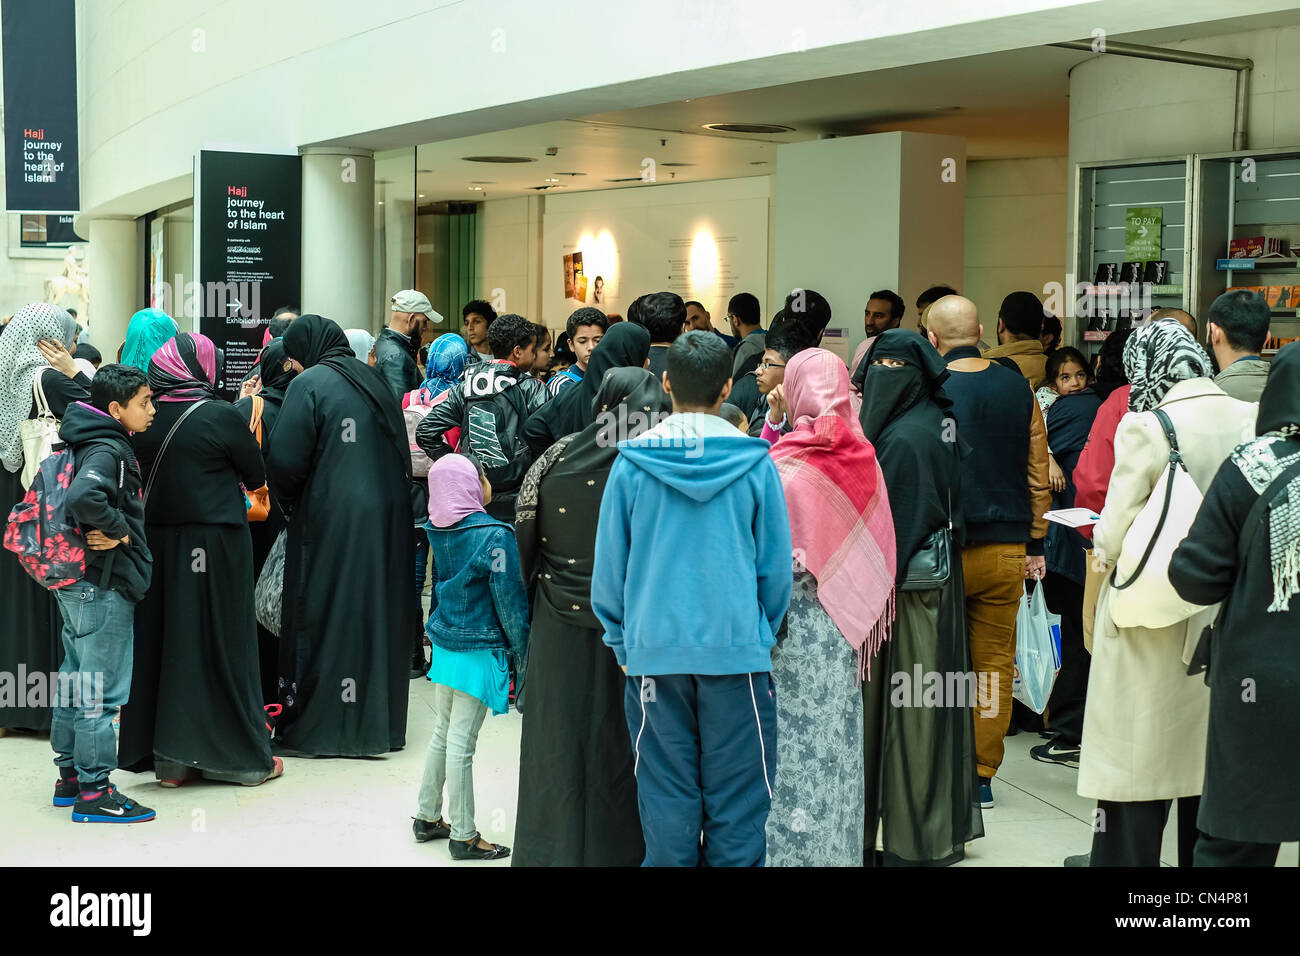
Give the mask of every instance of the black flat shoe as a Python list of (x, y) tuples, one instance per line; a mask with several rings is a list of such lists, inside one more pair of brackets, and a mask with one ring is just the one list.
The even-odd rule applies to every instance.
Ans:
[(450, 856), (456, 860), (494, 860), (506, 858), (510, 855), (510, 848), (504, 845), (496, 844), (493, 849), (487, 850), (476, 846), (481, 835), (477, 834), (469, 841), (463, 842), (449, 839)]
[(416, 841), (421, 843), (442, 838), (449, 838), (451, 830), (450, 825), (441, 820), (435, 824), (415, 817), (413, 824), (413, 831)]

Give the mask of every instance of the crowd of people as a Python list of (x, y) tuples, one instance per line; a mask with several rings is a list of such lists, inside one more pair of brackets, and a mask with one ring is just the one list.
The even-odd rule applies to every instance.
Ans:
[[(47, 591), (9, 554), (0, 559), (0, 670), (103, 676), (97, 707), (0, 700), (0, 727), (49, 732), (58, 774), (53, 800), (82, 822), (144, 822), (156, 813), (111, 784), (118, 766), (177, 788), (194, 776), (255, 787), (282, 775), (286, 757), (376, 756), (406, 747), (409, 680), (431, 680), (434, 717), (412, 828), (418, 842), (448, 838), (451, 858), (531, 865), (951, 865), (983, 834), (1008, 733), (1041, 732), (1033, 759), (1078, 773), (1078, 794), (1098, 801), (1091, 848), (1065, 864), (1156, 866), (1172, 801), (1177, 799), (1180, 865), (1273, 865), (1281, 843), (1300, 839), (1300, 771), (1277, 757), (1300, 726), (1300, 654), (1295, 650), (1300, 584), (1300, 344), (1262, 358), (1270, 311), (1262, 297), (1235, 289), (1212, 303), (1204, 330), (1182, 310), (1157, 310), (1107, 339), (1094, 358), (1061, 343), (1061, 324), (1032, 292), (1014, 291), (1000, 305), (992, 347), (974, 303), (942, 285), (917, 298), (916, 332), (902, 327), (907, 304), (894, 290), (871, 291), (863, 313), (866, 338), (849, 363), (820, 346), (832, 306), (813, 289), (794, 289), (767, 323), (755, 294), (732, 296), (723, 331), (702, 304), (662, 291), (637, 297), (623, 317), (580, 307), (560, 334), (477, 299), (465, 305), (458, 334), (416, 289), (399, 292), (379, 336), (284, 307), (272, 318), (258, 363), (228, 401), (221, 349), (152, 308), (133, 316), (116, 363), (105, 364), (65, 311), (42, 303), (20, 309), (0, 336), (0, 501), (32, 502), (30, 423), (53, 418), (76, 463), (66, 482), (67, 510), (85, 539), (84, 577)], [(487, 841), (475, 822), (473, 760), (483, 720), (516, 707), (522, 714), (515, 848)], [(1060, 668), (1042, 715), (1013, 700), (1018, 609), (1036, 587), (1061, 622)], [(1064, 508), (1095, 511), (1096, 523), (1048, 520)], [(717, 577), (683, 571), (682, 554)], [(1190, 529), (1170, 544), (1164, 525)]]

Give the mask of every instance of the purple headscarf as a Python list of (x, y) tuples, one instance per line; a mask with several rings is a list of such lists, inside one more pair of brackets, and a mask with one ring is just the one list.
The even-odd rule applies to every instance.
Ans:
[(446, 528), (456, 524), (468, 515), (485, 511), (479, 474), (474, 464), (467, 458), (458, 454), (449, 454), (435, 461), (429, 470), (429, 518), (434, 527)]
[(217, 397), (214, 386), (217, 376), (217, 351), (211, 339), (199, 333), (180, 333), (160, 347), (151, 357), (148, 375), (149, 383), (156, 400), (166, 402), (190, 402)]

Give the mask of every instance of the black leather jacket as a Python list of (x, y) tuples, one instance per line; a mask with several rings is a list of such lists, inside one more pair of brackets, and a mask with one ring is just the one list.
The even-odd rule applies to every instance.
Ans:
[(423, 380), (417, 360), (419, 344), (407, 336), (385, 327), (379, 334), (374, 347), (375, 367), (392, 389), (399, 399), (406, 393), (420, 386)]

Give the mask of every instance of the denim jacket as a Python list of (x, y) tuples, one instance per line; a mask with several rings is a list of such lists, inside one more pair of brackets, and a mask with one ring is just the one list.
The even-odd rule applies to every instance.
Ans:
[(448, 528), (428, 526), (436, 578), (431, 600), (431, 613), (426, 629), (432, 643), (445, 650), (462, 651), (505, 647), (521, 661), (524, 657), (530, 622), (529, 608), (513, 528), (483, 513), (474, 513)]

